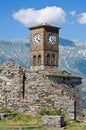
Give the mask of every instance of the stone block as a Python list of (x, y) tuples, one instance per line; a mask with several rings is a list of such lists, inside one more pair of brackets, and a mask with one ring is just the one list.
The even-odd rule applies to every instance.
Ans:
[(42, 118), (41, 122), (43, 126), (43, 127), (48, 128), (60, 128), (64, 126), (64, 117), (62, 116), (52, 116), (44, 115), (46, 116), (42, 116)]

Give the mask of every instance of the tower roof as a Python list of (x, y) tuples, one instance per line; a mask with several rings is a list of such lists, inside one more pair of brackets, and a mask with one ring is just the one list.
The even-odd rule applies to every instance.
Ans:
[(30, 30), (33, 29), (45, 27), (53, 27), (55, 29), (60, 29), (60, 27), (54, 26), (47, 23), (42, 23), (36, 26), (31, 27), (29, 28)]

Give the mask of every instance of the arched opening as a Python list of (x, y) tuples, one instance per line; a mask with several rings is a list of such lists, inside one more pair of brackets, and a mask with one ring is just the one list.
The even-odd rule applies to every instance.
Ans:
[(55, 65), (55, 55), (52, 55), (51, 60), (51, 64), (54, 65)]
[(35, 67), (36, 63), (36, 56), (34, 54), (33, 59), (33, 64)]
[(38, 65), (41, 65), (41, 55), (39, 55), (38, 58)]
[(48, 53), (47, 58), (47, 65), (50, 65), (50, 55)]

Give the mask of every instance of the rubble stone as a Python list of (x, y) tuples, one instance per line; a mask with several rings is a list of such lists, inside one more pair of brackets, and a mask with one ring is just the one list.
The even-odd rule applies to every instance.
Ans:
[(77, 77), (68, 77), (71, 79), (64, 78), (64, 76), (54, 75), (49, 75), (49, 74), (45, 76), (42, 73), (29, 70), (25, 69), (14, 63), (8, 62), (7, 62), (0, 65), (0, 112), (1, 112), (6, 108), (8, 108), (14, 112), (18, 112), (19, 113), (23, 112), (35, 116), (39, 114), (41, 109), (45, 108), (50, 109), (54, 109), (61, 108), (71, 117), (69, 118), (74, 118), (75, 113), (76, 111), (76, 115), (81, 115), (82, 113), (82, 104), (81, 89), (80, 85), (81, 83), (81, 79)]

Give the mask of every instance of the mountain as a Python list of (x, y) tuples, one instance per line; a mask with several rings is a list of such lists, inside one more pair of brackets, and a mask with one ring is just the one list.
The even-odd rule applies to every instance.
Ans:
[[(82, 86), (83, 90), (84, 100), (86, 97), (86, 87), (85, 89), (86, 81), (86, 42), (76, 41), (71, 41), (66, 39), (60, 38), (59, 43), (60, 41), (59, 52), (59, 69), (66, 70), (76, 75), (78, 75), (82, 77), (83, 77), (83, 82)], [(30, 56), (29, 58), (30, 54), (29, 55), (30, 51), (30, 48), (29, 39), (16, 39), (12, 40), (4, 41), (5, 40), (0, 41), (0, 64), (4, 62), (9, 61), (15, 62), (20, 65), (26, 68), (30, 67), (29, 66), (29, 62)]]
[(29, 39), (22, 39), (24, 40), (19, 39), (18, 40), (14, 40), (4, 41), (0, 41), (0, 63), (2, 63), (6, 61), (10, 61), (15, 62), (22, 66), (27, 68), (28, 66), (29, 68), (29, 51), (30, 47), (29, 43)]
[(86, 68), (85, 70), (86, 64), (86, 43), (82, 44), (84, 43), (80, 44), (76, 44), (76, 41), (75, 43), (74, 41), (75, 45), (73, 46), (62, 46), (61, 44), (60, 49), (60, 68), (62, 68), (66, 69), (71, 72), (75, 74), (76, 74), (86, 77)]

